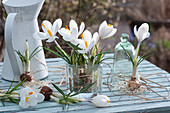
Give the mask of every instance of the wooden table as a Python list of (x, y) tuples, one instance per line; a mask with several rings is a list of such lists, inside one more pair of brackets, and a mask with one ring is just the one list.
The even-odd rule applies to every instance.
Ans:
[[(145, 100), (135, 97), (123, 96), (120, 100), (120, 96), (114, 96), (109, 90), (106, 85), (103, 85), (102, 88), (103, 94), (107, 95), (111, 100), (107, 107), (103, 108), (98, 108), (94, 107), (91, 103), (86, 102), (82, 102), (77, 104), (74, 104), (70, 105), (68, 111), (62, 111), (62, 105), (59, 104), (53, 101), (45, 101), (41, 103), (40, 102), (37, 106), (26, 109), (21, 109), (17, 104), (6, 102), (6, 106), (3, 106), (1, 102), (0, 105), (0, 112), (31, 112), (29, 113), (36, 112), (41, 112), (45, 113), (54, 112), (59, 112), (80, 113), (100, 113), (121, 112), (164, 112), (170, 112), (170, 99), (162, 100), (153, 100), (151, 101)], [(58, 71), (62, 71), (62, 69), (60, 68), (56, 68), (56, 66), (60, 66), (60, 65), (64, 68), (65, 63), (64, 62), (61, 58), (56, 58), (52, 59), (46, 59), (47, 63), (49, 72), (49, 77), (43, 80), (52, 80), (55, 82), (59, 81), (59, 77), (61, 73), (57, 72)], [(143, 76), (150, 75), (148, 74), (158, 73), (162, 72), (162, 74), (158, 74), (163, 76), (165, 75), (170, 78), (170, 74), (156, 66), (145, 60), (145, 61), (142, 62), (138, 68), (138, 72), (142, 72)], [(164, 80), (164, 78), (157, 75), (154, 76), (147, 77), (149, 78), (149, 79), (159, 83), (163, 83), (161, 82), (164, 81), (164, 86), (169, 87), (170, 83)], [(0, 89), (7, 89), (10, 85), (11, 82), (3, 80), (4, 79), (0, 78)], [(103, 69), (103, 73), (104, 71), (103, 78), (104, 76), (103, 82), (107, 82), (106, 76), (108, 76), (109, 75), (105, 74), (110, 72), (110, 68), (108, 66), (104, 66)], [(163, 90), (157, 88), (157, 92), (162, 94), (167, 93)], [(110, 64), (110, 66), (112, 66), (114, 61), (110, 60), (106, 60), (105, 62)], [(157, 96), (153, 93), (150, 94), (145, 97), (153, 98), (151, 97), (156, 97)], [(0, 74), (1, 76), (3, 63), (0, 63)], [(107, 54), (107, 56), (113, 56), (113, 54)]]

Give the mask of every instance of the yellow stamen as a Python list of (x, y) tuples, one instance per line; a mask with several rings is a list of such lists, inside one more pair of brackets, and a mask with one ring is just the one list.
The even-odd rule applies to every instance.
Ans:
[(45, 23), (40, 24), (46, 29), (47, 29), (44, 24)]
[(85, 45), (87, 49), (88, 46), (87, 41), (85, 41)]
[(84, 34), (81, 35), (81, 36), (85, 43), (86, 49), (88, 46), (88, 44), (86, 40), (85, 42)]
[(29, 101), (29, 97), (27, 97), (24, 99), (28, 102)]
[(50, 36), (51, 38), (52, 36), (52, 34), (50, 30), (48, 29), (47, 31)]
[(72, 34), (72, 30), (71, 32), (67, 25), (66, 24), (65, 29), (70, 31), (71, 35)]
[(50, 36), (51, 38), (52, 36), (52, 34), (50, 30), (46, 28), (47, 27), (43, 24), (45, 23), (40, 24), (45, 28)]
[(110, 27), (112, 27), (112, 25), (110, 24), (107, 25)]
[(68, 30), (69, 30), (68, 26), (66, 24), (65, 29)]
[(33, 94), (33, 92), (29, 92), (29, 95)]
[(85, 39), (84, 38), (84, 34), (81, 35), (81, 36), (84, 41)]
[(107, 100), (107, 103), (109, 103), (109, 100)]

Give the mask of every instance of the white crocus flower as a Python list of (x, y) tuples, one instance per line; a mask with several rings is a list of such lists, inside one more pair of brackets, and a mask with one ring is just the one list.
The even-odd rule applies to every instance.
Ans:
[(49, 39), (45, 42), (51, 42), (55, 41), (55, 38), (60, 38), (56, 36), (56, 34), (61, 27), (62, 25), (62, 20), (61, 19), (57, 19), (53, 24), (54, 25), (50, 24), (52, 23), (46, 20), (43, 21), (41, 25), (42, 25), (42, 30), (45, 32), (37, 32), (33, 34), (34, 38), (42, 40)]
[(78, 26), (76, 22), (72, 19), (69, 23), (69, 29), (67, 25), (65, 28), (61, 28), (59, 31), (60, 35), (62, 35), (64, 40), (67, 41), (68, 41), (76, 45), (78, 44), (78, 41), (77, 40), (80, 34), (82, 34), (83, 30), (84, 30), (85, 26), (84, 22), (81, 22), (80, 28), (78, 32)]
[(117, 29), (116, 28), (115, 29), (113, 25), (109, 24), (108, 25), (106, 21), (103, 21), (99, 27), (99, 35), (101, 38), (102, 39), (108, 38), (112, 36), (116, 33)]
[[(138, 40), (138, 44), (136, 50), (135, 49), (135, 54), (134, 59), (137, 60), (138, 57), (137, 54), (139, 50), (141, 42), (147, 38), (148, 38), (150, 34), (149, 31), (149, 25), (147, 23), (143, 23), (138, 29), (138, 32), (137, 30), (136, 26), (137, 27), (135, 24), (134, 28), (134, 33)], [(134, 62), (137, 63), (136, 61)]]
[(148, 38), (150, 34), (149, 31), (149, 25), (147, 23), (143, 23), (138, 29), (138, 32), (136, 27), (138, 26), (136, 24), (134, 27), (134, 33), (138, 40), (138, 43), (141, 43), (144, 39)]
[(109, 97), (108, 97), (104, 95), (98, 95), (94, 97), (93, 97), (91, 101), (96, 107), (104, 107), (108, 104), (110, 100)]
[(92, 47), (98, 42), (99, 38), (99, 36), (97, 32), (94, 33), (92, 38), (92, 34), (87, 30), (85, 30), (81, 36), (82, 39), (78, 39), (79, 45), (77, 46), (83, 50), (78, 50), (78, 52), (83, 54), (86, 53), (91, 50)]
[(38, 102), (42, 102), (44, 99), (45, 98), (43, 94), (39, 93), (34, 92), (36, 91), (32, 91), (34, 90), (28, 87), (24, 88), (23, 88), (20, 93), (20, 99), (19, 106), (24, 109), (28, 108), (29, 106), (33, 106), (37, 105)]

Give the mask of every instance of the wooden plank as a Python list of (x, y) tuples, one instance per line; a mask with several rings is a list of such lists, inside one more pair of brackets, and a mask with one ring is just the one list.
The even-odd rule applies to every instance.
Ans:
[[(79, 112), (83, 113), (92, 112), (96, 113), (111, 112), (131, 112), (148, 111), (153, 110), (151, 111), (160, 110), (170, 110), (170, 99), (164, 100), (156, 100), (150, 101), (142, 100), (136, 97), (130, 97), (131, 99), (130, 98), (129, 100), (129, 96), (123, 96), (119, 101), (120, 96), (114, 96), (109, 90), (106, 85), (103, 85), (103, 94), (108, 95), (111, 100), (107, 107), (105, 108), (97, 108), (92, 105), (92, 104), (85, 102), (80, 103), (78, 104), (74, 104), (69, 107), (69, 113), (79, 113)], [(0, 112), (28, 112), (26, 113), (33, 112), (38, 112), (36, 113), (43, 112), (65, 112), (63, 111), (62, 110), (62, 105), (59, 104), (51, 101), (52, 102), (45, 102), (41, 103), (34, 107), (25, 110), (21, 109), (18, 105), (11, 103), (6, 103), (7, 106), (3, 107), (1, 103), (0, 104)], [(53, 80), (54, 82), (59, 81), (59, 75), (63, 76), (65, 74), (60, 72), (57, 72), (62, 70), (63, 69), (55, 68), (57, 66), (61, 66), (61, 64), (64, 69), (65, 67), (65, 62), (60, 58), (51, 58), (53, 59), (48, 59), (46, 60), (49, 72), (49, 76), (46, 80)], [(159, 74), (162, 75), (162, 76), (166, 74), (170, 78), (170, 74), (163, 70), (157, 67), (149, 62), (145, 60), (146, 61), (142, 62), (138, 69), (139, 72), (142, 72), (143, 76), (144, 76), (155, 73), (162, 72), (165, 74)], [(7, 89), (9, 86), (10, 82), (4, 80), (0, 78), (0, 89)], [(148, 77), (148, 78), (158, 83), (162, 83), (162, 78), (161, 80), (160, 76), (155, 75)], [(104, 66), (103, 69), (103, 77), (107, 77), (108, 76), (106, 73), (110, 72), (110, 68), (108, 66)], [(149, 95), (145, 95), (146, 98), (154, 98), (158, 97), (156, 94), (152, 93)], [(109, 59), (104, 62), (107, 63), (113, 68), (113, 60)], [(166, 93), (163, 89), (159, 89), (153, 88), (157, 92), (162, 94)], [(170, 83), (166, 81), (165, 81), (164, 85), (166, 85), (166, 87), (170, 87)], [(2, 72), (2, 67), (3, 63), (0, 63), (0, 76)], [(113, 57), (113, 54), (106, 54), (107, 57)], [(107, 78), (103, 78), (103, 82), (107, 82)]]

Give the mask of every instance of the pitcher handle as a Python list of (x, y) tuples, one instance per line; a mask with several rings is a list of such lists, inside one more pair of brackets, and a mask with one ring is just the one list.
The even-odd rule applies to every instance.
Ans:
[(16, 56), (14, 52), (13, 43), (12, 45), (13, 35), (13, 31), (14, 21), (17, 15), (17, 13), (11, 13), (9, 14), (8, 14), (5, 25), (5, 43), (6, 47), (10, 62), (14, 76), (19, 76), (20, 74), (20, 72)]

